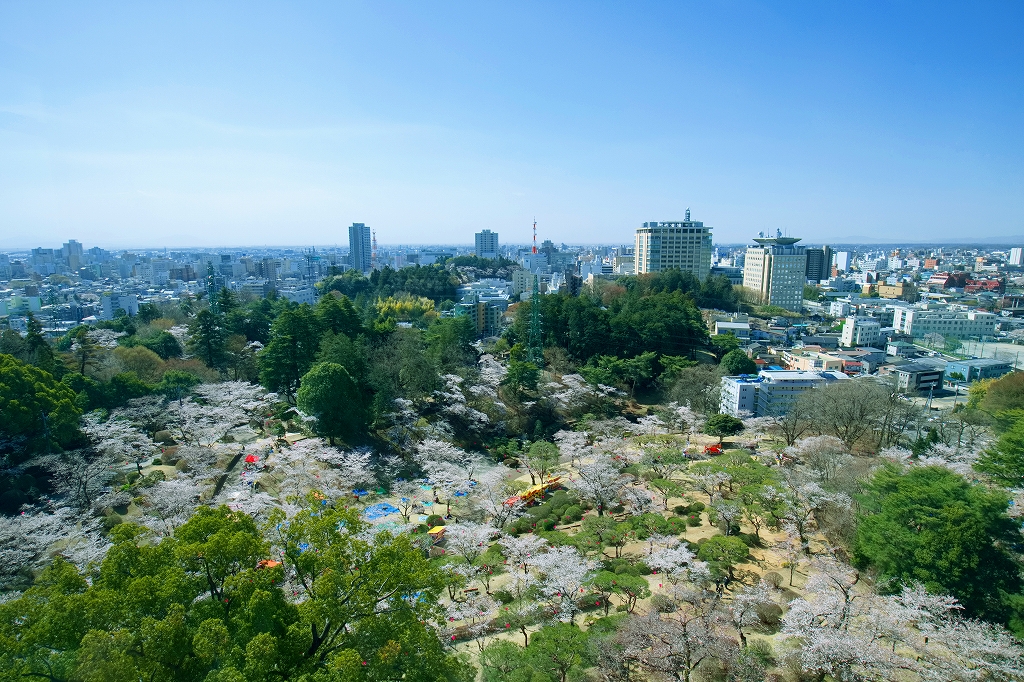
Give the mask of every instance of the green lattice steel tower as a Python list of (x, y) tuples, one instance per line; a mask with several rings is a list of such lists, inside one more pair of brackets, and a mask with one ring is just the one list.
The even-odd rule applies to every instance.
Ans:
[(530, 361), (538, 367), (543, 367), (543, 347), (540, 308), (539, 281), (539, 276), (535, 274), (533, 282), (533, 287), (531, 299), (531, 319), (529, 335), (529, 353)]

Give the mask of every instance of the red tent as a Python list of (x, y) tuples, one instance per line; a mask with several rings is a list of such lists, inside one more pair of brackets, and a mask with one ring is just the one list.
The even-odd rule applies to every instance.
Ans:
[(259, 460), (258, 459), (255, 455), (249, 455), (245, 457), (245, 462), (250, 464), (255, 463)]

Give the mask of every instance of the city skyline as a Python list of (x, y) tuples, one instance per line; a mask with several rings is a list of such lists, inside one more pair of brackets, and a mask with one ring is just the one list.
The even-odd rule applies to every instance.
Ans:
[[(974, 7), (904, 5), (852, 8), (748, 2), (741, 4), (545, 7), (311, 5), (240, 13), (230, 6), (135, 7), (8, 5), (0, 12), (0, 248), (25, 248), (68, 238), (115, 248), (148, 244), (199, 247), (229, 244), (341, 244), (353, 220), (375, 226), (381, 243), (465, 243), (483, 226), (524, 243), (535, 215), (543, 235), (556, 242), (627, 243), (636, 227), (652, 219), (679, 220), (686, 206), (716, 229), (716, 243), (741, 243), (760, 231), (782, 230), (824, 243), (884, 239), (912, 243), (972, 238), (1015, 242), (1022, 236), (1024, 144), (1018, 113), (1024, 109), (1024, 49), (1017, 38), (1024, 9), (1014, 5)], [(949, 50), (953, 38), (970, 50)]]

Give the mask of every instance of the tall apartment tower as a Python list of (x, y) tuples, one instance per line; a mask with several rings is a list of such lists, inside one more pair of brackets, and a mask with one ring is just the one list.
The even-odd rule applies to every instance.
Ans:
[(353, 223), (349, 228), (350, 262), (352, 268), (361, 272), (369, 272), (371, 269), (371, 228), (362, 223)]
[(1009, 265), (1014, 266), (1020, 266), (1024, 265), (1024, 250), (1020, 247), (1014, 247), (1010, 249)]
[(795, 312), (801, 312), (803, 296), (803, 287), (807, 278), (807, 256), (804, 247), (795, 245), (801, 238), (783, 237), (780, 229), (775, 237), (765, 237), (763, 233), (753, 240), (758, 244), (747, 247), (744, 270), (743, 286), (755, 296), (762, 305), (772, 305)]
[(488, 229), (485, 229), (475, 234), (475, 252), (476, 256), (481, 258), (496, 259), (499, 253), (499, 234)]
[(686, 209), (684, 221), (646, 222), (636, 230), (634, 250), (637, 275), (673, 269), (692, 272), (698, 279), (704, 280), (710, 274), (712, 254), (712, 244), (711, 227), (704, 226), (703, 222), (690, 220), (690, 209)]
[(832, 259), (833, 253), (829, 246), (825, 245), (820, 248), (806, 248), (806, 255), (807, 261), (806, 274), (807, 280), (811, 281), (816, 283), (829, 278), (831, 275)]

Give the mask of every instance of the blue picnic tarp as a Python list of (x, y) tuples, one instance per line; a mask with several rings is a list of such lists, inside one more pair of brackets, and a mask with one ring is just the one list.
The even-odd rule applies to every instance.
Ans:
[(400, 511), (399, 509), (390, 504), (385, 502), (381, 502), (367, 507), (364, 511), (364, 514), (368, 519), (373, 520), (380, 519)]

